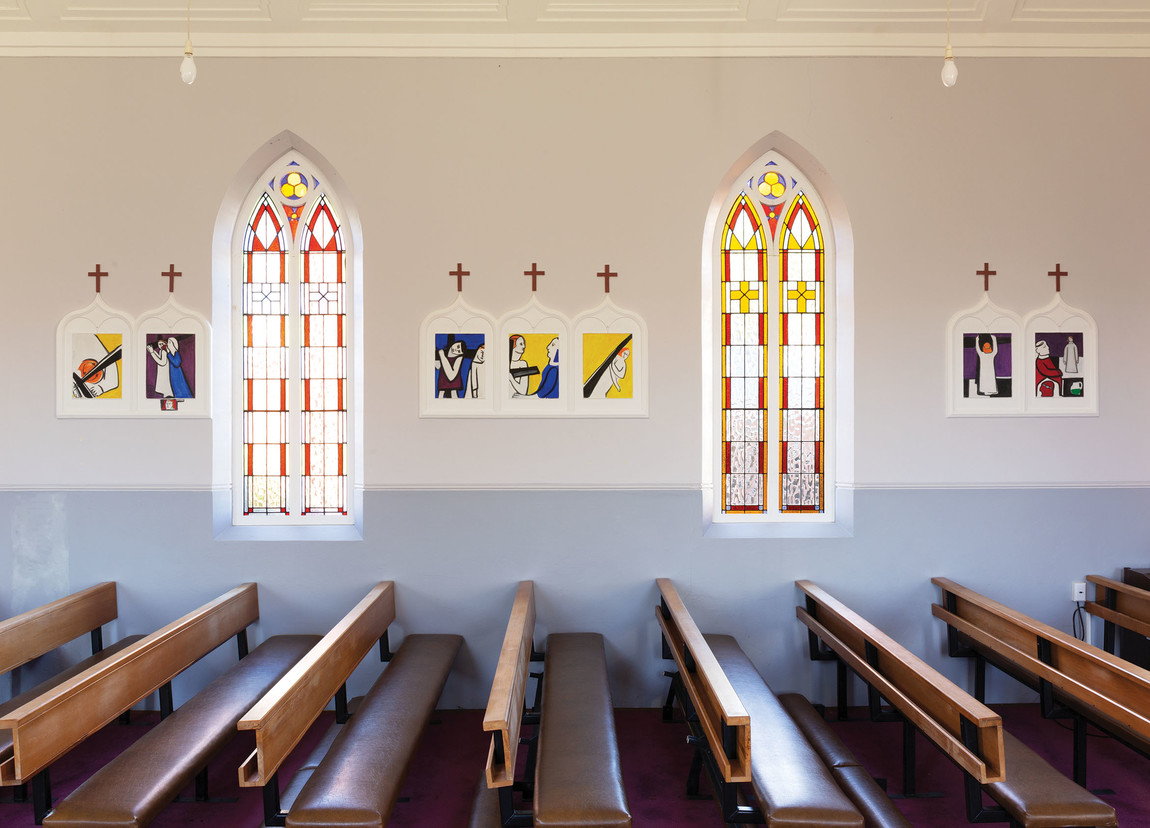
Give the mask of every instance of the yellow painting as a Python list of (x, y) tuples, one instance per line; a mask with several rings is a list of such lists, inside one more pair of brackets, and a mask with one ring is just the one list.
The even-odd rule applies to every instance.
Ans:
[(533, 397), (555, 399), (559, 398), (560, 338), (558, 334), (550, 333), (511, 334), (508, 341), (509, 355), (508, 365), (511, 397)]
[(584, 333), (583, 338), (583, 363), (582, 367), (583, 397), (589, 399), (617, 398), (628, 399), (633, 398), (633, 367), (634, 343), (632, 334), (616, 333)]
[(73, 398), (121, 399), (123, 395), (121, 378), (122, 368), (122, 334), (101, 334), (88, 333), (73, 335), (72, 341), (71, 382)]

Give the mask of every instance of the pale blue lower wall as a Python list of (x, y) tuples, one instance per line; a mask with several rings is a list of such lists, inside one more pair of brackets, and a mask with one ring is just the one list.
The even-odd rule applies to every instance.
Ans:
[[(943, 654), (944, 628), (929, 612), (937, 593), (929, 578), (943, 574), (1066, 631), (1071, 623), (1070, 583), (1092, 573), (1116, 575), (1124, 565), (1150, 566), (1150, 490), (1138, 489), (864, 490), (856, 492), (854, 537), (822, 540), (711, 540), (701, 537), (699, 493), (647, 491), (367, 492), (364, 541), (343, 543), (250, 543), (214, 541), (211, 536), (211, 496), (209, 492), (0, 491), (0, 526), (9, 526), (8, 541), (0, 541), (0, 614), (7, 616), (105, 579), (118, 582), (121, 617), (113, 637), (157, 628), (244, 580), (260, 585), (261, 617), (252, 642), (278, 632), (325, 631), (379, 579), (397, 582), (396, 643), (405, 632), (460, 632), (467, 640), (442, 700), (443, 706), (483, 707), (516, 583), (525, 577), (536, 581), (538, 645), (547, 631), (594, 630), (605, 634), (616, 705), (654, 706), (666, 691), (654, 613), (657, 575), (672, 577), (703, 630), (735, 634), (775, 690), (798, 690), (829, 702), (834, 685), (833, 667), (807, 661), (805, 630), (795, 618), (795, 578), (812, 579), (967, 688), (970, 668)], [(224, 647), (176, 683), (177, 703), (236, 656)], [(1018, 686), (993, 676), (988, 690), (992, 701), (1029, 698)], [(359, 692), (380, 667), (368, 662), (357, 673), (351, 689)]]

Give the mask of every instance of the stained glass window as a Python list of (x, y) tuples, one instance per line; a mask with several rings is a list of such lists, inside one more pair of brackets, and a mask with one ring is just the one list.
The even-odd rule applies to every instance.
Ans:
[(782, 159), (766, 155), (741, 177), (720, 213), (722, 225), (717, 230), (716, 363), (717, 449), (715, 474), (717, 513), (730, 519), (763, 520), (823, 514), (827, 508), (827, 303), (831, 286), (817, 197), (794, 168)]
[(348, 362), (350, 282), (347, 271), (348, 250), (336, 207), (318, 177), (298, 160), (285, 160), (264, 177), (265, 185), (257, 191), (243, 237), (240, 334), (242, 373), (239, 403), (242, 407), (238, 465), (244, 481), (237, 512), (262, 522), (307, 523), (343, 522), (349, 516), (349, 379)]

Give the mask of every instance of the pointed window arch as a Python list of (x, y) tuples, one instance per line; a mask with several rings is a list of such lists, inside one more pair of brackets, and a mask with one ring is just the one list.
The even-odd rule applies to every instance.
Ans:
[(837, 526), (829, 535), (849, 530), (850, 505), (840, 488), (850, 478), (853, 447), (850, 335), (850, 291), (841, 288), (850, 278), (851, 237), (845, 212), (824, 172), (816, 185), (804, 170), (822, 170), (806, 153), (776, 132), (747, 152), (732, 168), (711, 205), (703, 255), (704, 321), (704, 498), (709, 526), (751, 528), (738, 534), (771, 534), (754, 528), (775, 525), (798, 529)]
[[(360, 330), (358, 221), (355, 213), (341, 198), (337, 176), (297, 138), (286, 132), (254, 156), (245, 169), (259, 170), (240, 195), (229, 194), (218, 218), (214, 314), (228, 317), (231, 384), (227, 457), (229, 501), (227, 526), (256, 532), (229, 532), (224, 526), (220, 497), (215, 505), (217, 536), (297, 539), (306, 537), (361, 538), (362, 464), (361, 413), (362, 337)], [(224, 428), (216, 427), (215, 479), (222, 477)], [(230, 249), (221, 251), (222, 228), (231, 215)]]

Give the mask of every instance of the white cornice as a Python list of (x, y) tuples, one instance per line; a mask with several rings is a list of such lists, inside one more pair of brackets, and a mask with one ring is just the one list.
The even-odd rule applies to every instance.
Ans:
[[(664, 57), (934, 57), (942, 53), (944, 44), (938, 35), (917, 33), (866, 34), (862, 33), (823, 34), (815, 33), (762, 34), (706, 33), (537, 33), (480, 35), (459, 33), (380, 33), (282, 34), (210, 33), (199, 35), (192, 33), (197, 57), (489, 57), (493, 58)], [(184, 37), (165, 33), (131, 32), (0, 32), (0, 57), (167, 57), (182, 51)], [(1150, 34), (1033, 34), (1024, 35), (988, 34), (952, 38), (955, 53), (960, 57), (1150, 57)]]

